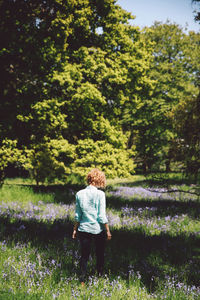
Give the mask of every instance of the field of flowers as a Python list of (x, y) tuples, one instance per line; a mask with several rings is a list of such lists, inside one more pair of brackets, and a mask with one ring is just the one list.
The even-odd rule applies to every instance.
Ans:
[(32, 185), (18, 184), (18, 182), (7, 182), (0, 190), (0, 299), (120, 299), (200, 299), (200, 200), (197, 192), (188, 192), (189, 186), (174, 186), (169, 190), (162, 186), (151, 188), (142, 181), (123, 181), (108, 185), (106, 190), (107, 204), (107, 213), (112, 233), (112, 240), (106, 243), (105, 275), (99, 278), (94, 273), (94, 255), (91, 256), (89, 263), (89, 277), (85, 287), (81, 286), (78, 279), (79, 241), (71, 239), (75, 204), (75, 194), (81, 187), (77, 185), (36, 187)]

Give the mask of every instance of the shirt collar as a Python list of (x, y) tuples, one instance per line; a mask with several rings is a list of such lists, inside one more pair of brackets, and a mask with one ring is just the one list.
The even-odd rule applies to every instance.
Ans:
[(87, 188), (89, 189), (93, 189), (98, 190), (96, 189), (98, 188), (93, 185), (88, 185)]

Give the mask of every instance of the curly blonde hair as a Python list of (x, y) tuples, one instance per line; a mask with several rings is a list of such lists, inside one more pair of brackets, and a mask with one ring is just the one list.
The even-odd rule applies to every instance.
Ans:
[(106, 178), (104, 172), (103, 172), (96, 168), (92, 169), (87, 175), (87, 183), (90, 184), (91, 184), (97, 187), (104, 188), (106, 185)]

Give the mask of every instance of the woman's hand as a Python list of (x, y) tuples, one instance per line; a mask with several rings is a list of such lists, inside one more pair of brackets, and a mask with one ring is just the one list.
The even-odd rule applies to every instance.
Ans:
[(110, 232), (109, 225), (106, 223), (104, 224), (107, 236), (107, 240), (110, 240), (112, 236)]
[(107, 236), (107, 240), (111, 240), (112, 236), (110, 232), (110, 230), (109, 230), (106, 232)]
[(76, 239), (77, 233), (77, 232), (74, 228), (72, 235), (72, 239)]
[(72, 235), (72, 239), (76, 239), (77, 235), (77, 230), (80, 224), (79, 222), (75, 222)]

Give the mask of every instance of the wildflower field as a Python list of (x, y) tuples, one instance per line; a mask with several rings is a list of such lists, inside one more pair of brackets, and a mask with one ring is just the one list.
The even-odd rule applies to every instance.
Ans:
[(114, 181), (109, 183), (106, 190), (107, 206), (107, 215), (109, 220), (112, 236), (112, 240), (106, 243), (105, 276), (97, 277), (94, 272), (94, 255), (91, 256), (89, 263), (89, 276), (85, 286), (81, 286), (78, 279), (79, 245), (78, 240), (73, 241), (71, 238), (75, 205), (75, 193), (82, 187), (77, 185), (56, 186), (42, 186), (38, 187), (19, 180), (7, 180), (0, 190), (0, 299), (116, 299), (200, 299), (200, 199), (197, 185), (182, 184), (174, 183), (169, 190), (162, 186), (152, 187), (141, 177), (137, 176), (129, 180)]

